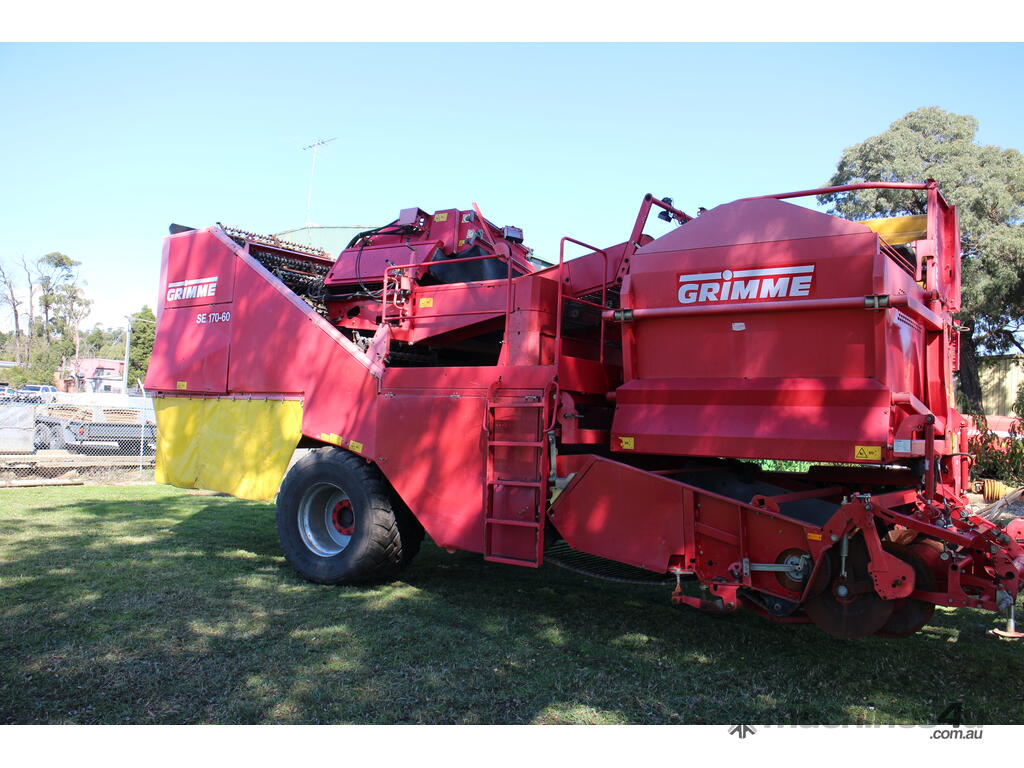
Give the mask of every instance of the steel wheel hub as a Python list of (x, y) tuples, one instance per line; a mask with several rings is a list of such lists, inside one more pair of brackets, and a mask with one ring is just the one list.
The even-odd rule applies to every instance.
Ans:
[(319, 483), (310, 487), (304, 494), (299, 504), (298, 519), (298, 527), (301, 539), (308, 549), (315, 554), (324, 557), (331, 557), (339, 554), (348, 547), (355, 532), (355, 518), (351, 501), (342, 489), (330, 483)]

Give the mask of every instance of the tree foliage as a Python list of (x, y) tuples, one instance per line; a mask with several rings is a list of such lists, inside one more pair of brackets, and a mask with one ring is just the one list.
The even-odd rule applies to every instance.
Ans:
[(44, 317), (44, 335), (49, 343), (53, 329), (51, 323), (55, 308), (60, 302), (62, 293), (66, 296), (72, 290), (68, 287), (75, 284), (76, 280), (75, 269), (81, 264), (62, 253), (58, 252), (51, 252), (37, 259), (37, 284), (40, 292), (39, 305)]
[[(25, 282), (20, 281), (18, 273), (0, 261), (0, 309), (5, 309), (15, 324), (10, 332), (0, 332), (0, 359), (17, 361), (17, 366), (0, 370), (0, 380), (17, 388), (27, 384), (57, 384), (55, 373), (65, 364), (77, 357), (123, 360), (125, 352), (125, 329), (96, 326), (84, 330), (81, 325), (93, 306), (77, 273), (79, 262), (60, 252), (50, 252), (32, 263), (23, 257), (20, 263)], [(143, 378), (151, 354), (155, 329), (155, 316), (147, 305), (131, 316), (132, 328), (128, 381), (130, 387)]]
[[(839, 185), (868, 181), (923, 182), (930, 178), (939, 182), (943, 195), (959, 210), (963, 259), (963, 305), (959, 320), (972, 330), (962, 334), (961, 388), (970, 406), (980, 411), (983, 407), (976, 365), (977, 350), (999, 353), (1014, 347), (1024, 353), (1024, 349), (1016, 333), (1024, 328), (1024, 157), (1016, 150), (975, 143), (979, 123), (973, 116), (950, 113), (935, 106), (912, 111), (892, 124), (889, 129), (845, 150), (829, 183)], [(832, 212), (849, 219), (920, 214), (925, 210), (925, 193), (902, 190), (862, 190), (821, 196), (819, 202), (832, 204)]]
[(155, 337), (156, 323), (155, 315), (148, 305), (144, 305), (141, 310), (131, 315), (131, 332), (128, 379), (129, 386), (144, 379), (152, 352)]

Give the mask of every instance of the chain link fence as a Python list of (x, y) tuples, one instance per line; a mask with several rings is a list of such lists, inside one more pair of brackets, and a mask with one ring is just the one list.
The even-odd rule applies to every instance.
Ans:
[(28, 393), (19, 391), (0, 394), (0, 488), (57, 485), (108, 484), (153, 482), (156, 442), (156, 423), (151, 399), (145, 397), (104, 393)]

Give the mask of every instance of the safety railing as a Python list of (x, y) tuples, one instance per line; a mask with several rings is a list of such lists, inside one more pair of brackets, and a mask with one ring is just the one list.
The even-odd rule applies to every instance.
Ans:
[(640, 247), (640, 240), (652, 207), (659, 207), (665, 212), (662, 216), (666, 215), (681, 224), (691, 221), (693, 217), (665, 202), (654, 197), (651, 193), (647, 193), (644, 197), (628, 243), (633, 253)]
[(922, 183), (902, 182), (864, 182), (805, 190), (743, 198), (743, 200), (776, 199), (785, 199), (860, 190), (869, 189), (895, 189), (918, 190), (937, 190), (937, 183), (932, 181)]
[[(554, 363), (556, 371), (561, 357), (562, 341), (562, 331), (564, 308), (565, 301), (571, 301), (598, 309), (600, 321), (599, 336), (599, 362), (604, 363), (605, 347), (605, 330), (606, 322), (603, 314), (607, 308), (608, 256), (605, 251), (570, 237), (563, 237), (560, 242), (560, 247), (558, 271), (558, 297), (557, 301)], [(567, 242), (573, 243), (603, 256), (603, 268), (601, 286), (601, 305), (573, 296), (565, 296), (564, 289), (565, 284), (564, 269), (565, 246)]]
[(881, 252), (889, 258), (894, 263), (915, 279), (915, 281), (920, 279), (920, 260), (916, 265), (909, 260), (892, 246), (887, 243), (880, 235), (879, 237), (879, 244)]

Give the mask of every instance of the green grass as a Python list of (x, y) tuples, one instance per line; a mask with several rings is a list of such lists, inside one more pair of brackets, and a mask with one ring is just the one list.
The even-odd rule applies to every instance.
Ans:
[(721, 619), (669, 605), (668, 589), (598, 582), (548, 566), (538, 571), (483, 563), (478, 554), (445, 552), (428, 544), (401, 581), (367, 588), (320, 587), (300, 580), (279, 555), (271, 506), (156, 486), (5, 490), (0, 493), (0, 723), (932, 723), (949, 702), (962, 699), (967, 723), (1021, 723), (1024, 647), (991, 640), (983, 633), (1000, 622), (991, 613), (939, 611), (925, 631), (908, 640), (837, 641), (808, 626), (779, 626), (746, 614)]

